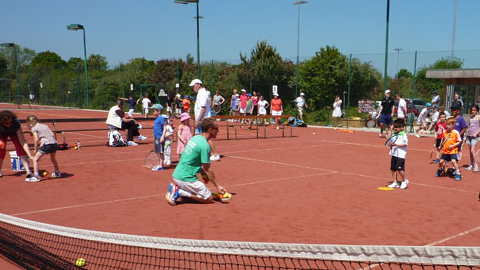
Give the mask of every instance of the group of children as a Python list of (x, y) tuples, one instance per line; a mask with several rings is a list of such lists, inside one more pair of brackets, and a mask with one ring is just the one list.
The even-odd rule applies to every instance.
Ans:
[[(478, 142), (480, 133), (480, 117), (478, 105), (472, 105), (470, 109), (470, 114), (469, 125), (462, 116), (462, 107), (455, 103), (451, 108), (452, 116), (447, 119), (447, 114), (443, 111), (439, 111), (437, 121), (434, 125), (436, 156), (432, 163), (439, 165), (435, 176), (439, 177), (447, 173), (446, 169), (450, 161), (453, 167), (451, 173), (455, 181), (462, 180), (459, 164), (462, 154), (463, 148), (468, 147), (470, 156), (470, 164), (464, 169), (468, 171), (478, 172), (479, 170), (476, 158), (476, 146)], [(387, 187), (404, 189), (408, 186), (408, 181), (405, 176), (405, 161), (408, 138), (403, 130), (405, 125), (403, 119), (398, 119), (393, 122), (394, 135), (399, 137), (390, 147), (391, 163), (390, 169), (392, 174), (393, 182)], [(397, 174), (401, 176), (401, 182), (396, 180)]]
[[(168, 115), (163, 115), (163, 106), (159, 104), (154, 104), (151, 108), (155, 117), (156, 117), (153, 128), (154, 132), (154, 146), (155, 152), (158, 156), (158, 165), (152, 168), (153, 171), (160, 171), (171, 165), (171, 147), (174, 137), (174, 133), (173, 122)], [(177, 130), (177, 136), (178, 140), (177, 149), (177, 154), (181, 155), (183, 152), (188, 141), (192, 138), (192, 134), (190, 126), (190, 116), (188, 112), (185, 112), (180, 115), (180, 124)]]
[[(59, 148), (53, 132), (46, 125), (39, 123), (38, 118), (34, 115), (28, 116), (26, 120), (27, 126), (34, 138), (34, 145), (33, 156), (24, 137), (20, 122), (17, 117), (13, 112), (6, 110), (0, 112), (0, 169), (6, 154), (6, 145), (8, 137), (13, 142), (16, 152), (26, 171), (26, 177), (25, 181), (30, 182), (39, 182), (41, 178), (40, 179), (38, 164), (39, 160), (45, 155), (49, 154), (55, 171), (52, 173), (51, 177), (58, 178), (62, 177), (56, 158), (56, 152)], [(28, 158), (33, 161), (33, 172), (29, 169)], [(0, 177), (3, 176), (0, 170)]]

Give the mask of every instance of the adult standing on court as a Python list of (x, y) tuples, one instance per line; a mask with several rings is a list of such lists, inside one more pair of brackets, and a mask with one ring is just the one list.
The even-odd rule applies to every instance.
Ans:
[[(464, 105), (463, 101), (460, 97), (460, 94), (457, 92), (455, 92), (454, 97), (454, 101), (453, 99), (451, 107), (460, 107), (461, 112), (463, 111)], [(452, 110), (451, 113), (452, 111), (452, 115), (454, 114)]]
[(302, 92), (299, 97), (297, 97), (295, 101), (299, 115), (300, 120), (303, 122), (303, 113), (304, 107), (308, 109), (308, 105), (306, 103), (305, 98), (305, 94)]
[(259, 97), (257, 93), (255, 92), (257, 91), (253, 91), (252, 94), (253, 108), (252, 115), (257, 115), (258, 113), (258, 105)]
[(26, 181), (29, 182), (31, 177), (33, 176), (30, 169), (28, 165), (28, 161), (27, 156), (32, 160), (32, 156), (27, 142), (25, 141), (23, 133), (20, 122), (17, 118), (16, 114), (8, 110), (0, 111), (0, 177), (3, 177), (1, 170), (6, 153), (6, 147), (7, 139), (10, 138), (15, 147), (16, 153), (23, 165), (25, 169), (26, 173)]
[(431, 104), (432, 108), (439, 108), (441, 104), (439, 103), (441, 103), (441, 99), (439, 93), (438, 95), (438, 91), (434, 91), (433, 94), (432, 101), (431, 99)]
[[(241, 90), (240, 101), (240, 114), (244, 116), (246, 115), (247, 111), (246, 106), (247, 108), (247, 103), (248, 97), (245, 89), (243, 89)], [(242, 122), (245, 122), (245, 119), (242, 119)]]
[[(333, 104), (333, 108), (334, 108), (332, 115), (332, 126), (336, 127), (334, 128), (336, 129), (339, 125), (340, 119), (342, 115), (341, 107), (342, 105), (342, 100), (341, 100), (339, 95), (336, 95), (335, 100)], [(334, 125), (336, 119), (337, 125), (337, 126)]]
[(237, 96), (237, 89), (234, 89), (231, 97), (231, 108), (230, 115), (235, 116), (236, 114), (235, 108)]
[(396, 96), (398, 103), (397, 115), (398, 119), (402, 119), (405, 123), (405, 120), (407, 113), (406, 101), (403, 98), (401, 93), (397, 93)]
[(385, 97), (382, 99), (380, 107), (379, 114), (376, 118), (380, 117), (380, 130), (379, 137), (383, 137), (383, 129), (385, 126), (385, 130), (387, 134), (387, 137), (389, 137), (391, 130), (392, 121), (395, 104), (393, 98), (391, 98), (391, 91), (386, 89), (385, 93)]
[(123, 110), (123, 102), (120, 98), (116, 105), (110, 108), (106, 122), (110, 129), (127, 129), (127, 146), (134, 146), (139, 145), (133, 141), (133, 137), (136, 136), (138, 141), (146, 140), (148, 137), (143, 136), (139, 133), (138, 126), (133, 118), (125, 114)]
[[(194, 107), (196, 130), (196, 134), (200, 134), (202, 132), (201, 127), (201, 123), (205, 119), (210, 117), (210, 93), (203, 85), (202, 81), (198, 79), (194, 79), (190, 84), (190, 86), (197, 94)], [(216, 161), (220, 159), (220, 157), (216, 151), (212, 140), (209, 140), (210, 147), (212, 151), (211, 161)]]
[[(274, 97), (271, 101), (270, 114), (273, 116), (281, 116), (283, 112), (282, 100), (279, 98), (278, 93), (274, 93), (273, 95)], [(280, 118), (275, 118), (276, 129), (280, 129), (278, 125), (281, 120)]]
[(221, 106), (225, 101), (225, 99), (221, 96), (219, 91), (217, 89), (216, 93), (213, 98), (213, 102), (212, 106), (214, 114), (217, 115), (219, 114), (221, 110)]
[[(142, 112), (144, 116), (144, 118), (148, 118), (149, 109), (151, 102), (152, 101), (148, 98), (148, 94), (144, 94), (144, 96), (142, 100), (141, 99), (142, 106)], [(139, 103), (140, 99), (138, 101), (137, 99), (137, 104)]]
[(191, 138), (188, 142), (178, 164), (175, 169), (172, 176), (174, 183), (169, 184), (166, 196), (167, 201), (171, 206), (176, 205), (177, 198), (184, 197), (189, 198), (201, 203), (213, 203), (213, 197), (212, 193), (203, 182), (198, 180), (197, 174), (202, 170), (210, 181), (214, 184), (219, 193), (226, 193), (226, 189), (219, 185), (213, 171), (210, 166), (210, 160), (209, 158), (211, 150), (209, 143), (207, 143), (216, 137), (218, 132), (218, 126), (212, 118), (207, 118), (200, 124), (202, 133)]

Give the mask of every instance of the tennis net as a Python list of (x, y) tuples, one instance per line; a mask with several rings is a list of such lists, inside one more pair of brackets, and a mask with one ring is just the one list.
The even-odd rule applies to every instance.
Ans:
[[(117, 270), (172, 269), (310, 269), (354, 270), (389, 269), (395, 270), (438, 269), (465, 269), (480, 270), (480, 247), (368, 246), (263, 243), (249, 242), (211, 241), (141, 236), (118, 234), (76, 229), (31, 221), (11, 216), (0, 214), (0, 254), (25, 269), (51, 270), (66, 269), (113, 269)], [(75, 265), (78, 258), (84, 258), (87, 264), (83, 267)]]

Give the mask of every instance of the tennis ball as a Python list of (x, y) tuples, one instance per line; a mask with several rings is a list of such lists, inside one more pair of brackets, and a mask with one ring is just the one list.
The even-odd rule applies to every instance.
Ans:
[(86, 263), (85, 259), (81, 258), (80, 258), (76, 260), (76, 265), (80, 267), (84, 267), (86, 264)]
[(76, 146), (74, 146), (74, 150), (77, 150), (79, 148)]
[(48, 175), (48, 172), (46, 171), (45, 170), (42, 174), (44, 177)]

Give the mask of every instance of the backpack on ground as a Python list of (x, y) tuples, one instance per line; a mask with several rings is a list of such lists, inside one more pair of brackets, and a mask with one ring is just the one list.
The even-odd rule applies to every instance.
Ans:
[(127, 146), (127, 144), (124, 140), (122, 136), (118, 130), (110, 130), (108, 133), (108, 146), (115, 147), (120, 147)]

